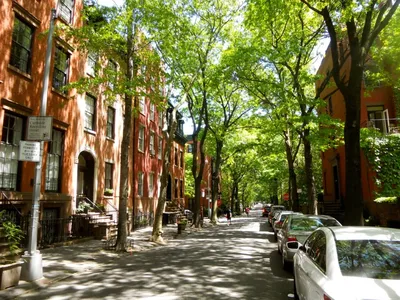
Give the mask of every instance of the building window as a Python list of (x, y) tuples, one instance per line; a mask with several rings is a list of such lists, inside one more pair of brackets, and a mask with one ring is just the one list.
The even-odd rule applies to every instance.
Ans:
[(105, 189), (113, 190), (113, 173), (114, 165), (111, 163), (105, 163)]
[(154, 189), (154, 173), (149, 173), (149, 178), (148, 176), (149, 180), (148, 184), (149, 186), (148, 185), (149, 192), (149, 197), (153, 197)]
[(11, 54), (10, 64), (18, 69), (23, 72), (29, 74), (31, 73), (31, 59), (32, 43), (33, 39), (34, 29), (26, 23), (21, 19), (16, 16), (15, 19), (12, 37), (12, 41)]
[(93, 131), (95, 130), (96, 110), (96, 98), (90, 95), (86, 94), (85, 99), (85, 116), (84, 125), (85, 129), (91, 130)]
[(109, 88), (113, 90), (117, 81), (117, 64), (114, 62), (110, 60), (109, 62), (108, 60), (107, 70), (107, 74), (109, 79), (108, 84)]
[(106, 136), (111, 139), (114, 139), (115, 133), (114, 135), (115, 121), (115, 109), (111, 107), (108, 107), (107, 114), (107, 123)]
[(175, 184), (174, 189), (175, 199), (179, 198), (178, 197), (178, 179), (175, 179)]
[(66, 91), (62, 91), (62, 89), (68, 82), (68, 73), (70, 61), (70, 55), (62, 48), (58, 46), (57, 46), (55, 50), (54, 75), (53, 73), (53, 88), (64, 93), (66, 93)]
[(183, 151), (180, 151), (180, 167), (183, 168), (184, 166), (184, 155)]
[(46, 191), (59, 192), (61, 191), (61, 177), (62, 171), (61, 171), (63, 151), (64, 137), (64, 133), (59, 130), (53, 129), (52, 134), (52, 140), (48, 144), (48, 149), (46, 167), (46, 178), (45, 189)]
[(192, 144), (188, 144), (187, 148), (187, 152), (190, 153), (194, 152), (193, 151), (193, 145)]
[[(388, 131), (388, 125), (387, 127), (388, 121), (387, 119), (386, 121), (387, 110), (385, 113), (384, 108), (384, 106), (378, 106), (380, 105), (376, 106), (369, 106), (367, 107), (369, 126), (377, 129), (383, 133), (387, 133)], [(388, 119), (388, 115), (387, 118)]]
[(155, 107), (154, 103), (150, 103), (150, 120), (153, 121), (155, 120)]
[(17, 190), (17, 183), (19, 160), (18, 162), (19, 148), (19, 144), (22, 137), (22, 130), (24, 125), (23, 119), (14, 115), (12, 115), (6, 112), (4, 118), (2, 133), (2, 137), (0, 147), (0, 188), (7, 190)]
[(69, 23), (72, 23), (73, 12), (74, 4), (74, 0), (60, 0), (59, 3), (59, 12), (62, 19)]
[(144, 144), (145, 132), (145, 128), (144, 126), (140, 126), (139, 128), (138, 145), (138, 150), (142, 152), (144, 152)]
[(154, 132), (152, 132), (150, 133), (149, 146), (150, 154), (153, 155), (155, 155), (155, 147), (154, 142), (155, 136)]
[(139, 96), (139, 110), (143, 115), (145, 112), (145, 96)]
[(161, 159), (162, 159), (163, 149), (163, 140), (160, 136), (159, 138), (158, 143), (158, 158)]
[(87, 59), (87, 69), (86, 73), (89, 75), (94, 77), (96, 73), (96, 68), (97, 56), (93, 53), (89, 53)]
[(138, 175), (138, 196), (143, 197), (143, 172), (139, 172)]
[(174, 162), (177, 167), (179, 163), (178, 154), (178, 150), (175, 146), (174, 159), (175, 157)]
[(163, 115), (162, 111), (158, 111), (158, 124), (160, 128), (162, 128), (163, 122)]
[(184, 185), (183, 184), (183, 180), (180, 180), (180, 197), (183, 198), (184, 197), (184, 193), (183, 189)]

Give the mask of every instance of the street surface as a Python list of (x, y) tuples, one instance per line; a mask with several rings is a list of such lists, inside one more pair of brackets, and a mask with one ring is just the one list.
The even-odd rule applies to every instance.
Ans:
[(194, 232), (181, 239), (170, 240), (167, 246), (156, 247), (143, 252), (136, 252), (130, 255), (104, 262), (101, 268), (78, 273), (61, 281), (52, 284), (46, 288), (22, 295), (17, 299), (261, 299), (276, 300), (291, 299), (293, 290), (293, 277), (291, 273), (282, 269), (281, 260), (271, 228), (266, 224), (266, 218), (261, 218), (261, 210), (251, 210), (249, 217), (236, 217), (232, 219), (232, 225), (228, 226), (225, 219), (220, 219), (222, 224), (198, 232)]

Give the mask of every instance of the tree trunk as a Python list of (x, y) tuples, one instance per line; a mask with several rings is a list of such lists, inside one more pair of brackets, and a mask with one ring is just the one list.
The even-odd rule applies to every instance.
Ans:
[(163, 243), (162, 232), (163, 234), (162, 225), (162, 220), (166, 198), (167, 189), (168, 183), (169, 170), (170, 162), (170, 155), (173, 142), (174, 136), (177, 126), (176, 112), (178, 107), (175, 107), (170, 114), (166, 113), (164, 120), (164, 137), (166, 141), (164, 153), (163, 158), (163, 164), (161, 180), (160, 196), (158, 200), (151, 238), (151, 241), (158, 243)]
[(294, 166), (294, 161), (293, 157), (292, 152), (291, 142), (288, 136), (290, 135), (286, 134), (285, 137), (286, 141), (285, 142), (286, 158), (287, 158), (289, 174), (290, 190), (290, 196), (289, 205), (292, 209), (294, 211), (299, 211), (299, 201), (297, 191), (297, 179)]
[(218, 219), (217, 214), (217, 205), (216, 196), (218, 191), (219, 185), (219, 176), (221, 164), (221, 160), (223, 144), (223, 141), (217, 139), (216, 144), (216, 156), (213, 169), (212, 176), (213, 187), (212, 194), (212, 211), (211, 222), (215, 224), (216, 224)]
[(317, 215), (318, 213), (318, 204), (316, 195), (315, 182), (313, 172), (313, 159), (311, 149), (311, 145), (309, 139), (310, 131), (307, 127), (304, 131), (304, 137), (303, 141), (304, 147), (305, 171), (307, 190), (309, 213)]
[[(347, 95), (344, 95), (346, 108), (346, 117), (344, 134), (345, 146), (345, 151), (346, 155), (345, 159), (346, 169), (345, 173), (346, 179), (346, 187), (345, 191), (346, 195), (345, 204), (345, 216), (344, 225), (364, 225), (363, 214), (362, 184), (361, 179), (361, 169), (360, 162), (361, 158), (360, 153), (360, 111), (362, 70), (359, 70), (360, 76), (354, 76), (359, 78), (351, 78), (349, 84), (352, 87)], [(352, 72), (356, 72), (356, 70), (352, 70)]]
[[(123, 123), (123, 136), (121, 144), (121, 152), (120, 187), (119, 209), (117, 230), (118, 228), (117, 238), (115, 247), (117, 252), (122, 252), (126, 251), (127, 229), (127, 210), (128, 188), (129, 166), (129, 148), (131, 137), (132, 106), (133, 98), (130, 94), (126, 94), (124, 101), (124, 113), (125, 117)], [(130, 26), (128, 26), (127, 35), (127, 64), (126, 77), (128, 81), (133, 81), (135, 70), (134, 62), (135, 48), (135, 26), (132, 12)]]

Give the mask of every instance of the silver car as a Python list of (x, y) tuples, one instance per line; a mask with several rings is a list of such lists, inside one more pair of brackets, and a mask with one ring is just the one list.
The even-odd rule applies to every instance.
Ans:
[(282, 211), (278, 211), (272, 219), (272, 226), (274, 233), (275, 239), (277, 239), (277, 235), (278, 231), (282, 228), (284, 222), (287, 217), (292, 214), (303, 214), (299, 212), (288, 211), (284, 210)]
[(323, 215), (310, 215), (292, 214), (287, 217), (282, 226), (282, 228), (277, 234), (278, 252), (282, 254), (282, 264), (284, 269), (287, 269), (289, 264), (293, 262), (293, 258), (299, 247), (315, 229), (325, 226), (342, 226), (335, 218), (329, 216)]

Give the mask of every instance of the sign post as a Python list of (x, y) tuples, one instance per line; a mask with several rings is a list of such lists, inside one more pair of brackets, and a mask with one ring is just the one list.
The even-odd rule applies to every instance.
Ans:
[[(35, 119), (34, 117), (29, 119), (28, 132), (31, 128), (31, 132), (28, 133), (28, 137), (37, 137), (38, 142), (40, 140), (39, 159), (36, 163), (32, 201), (31, 216), (29, 230), (29, 236), (28, 249), (22, 257), (25, 262), (22, 266), (21, 275), (21, 279), (28, 281), (34, 281), (43, 277), (42, 255), (37, 248), (38, 226), (39, 221), (40, 195), (41, 187), (42, 165), (44, 142), (51, 139), (51, 126), (47, 119)], [(47, 41), (47, 47), (45, 57), (43, 77), (43, 87), (41, 95), (40, 110), (40, 117), (44, 117), (46, 115), (47, 107), (47, 100), (49, 81), (50, 68), (52, 44), (54, 28), (54, 21), (56, 17), (56, 9), (52, 9), (51, 12), (50, 23)]]

